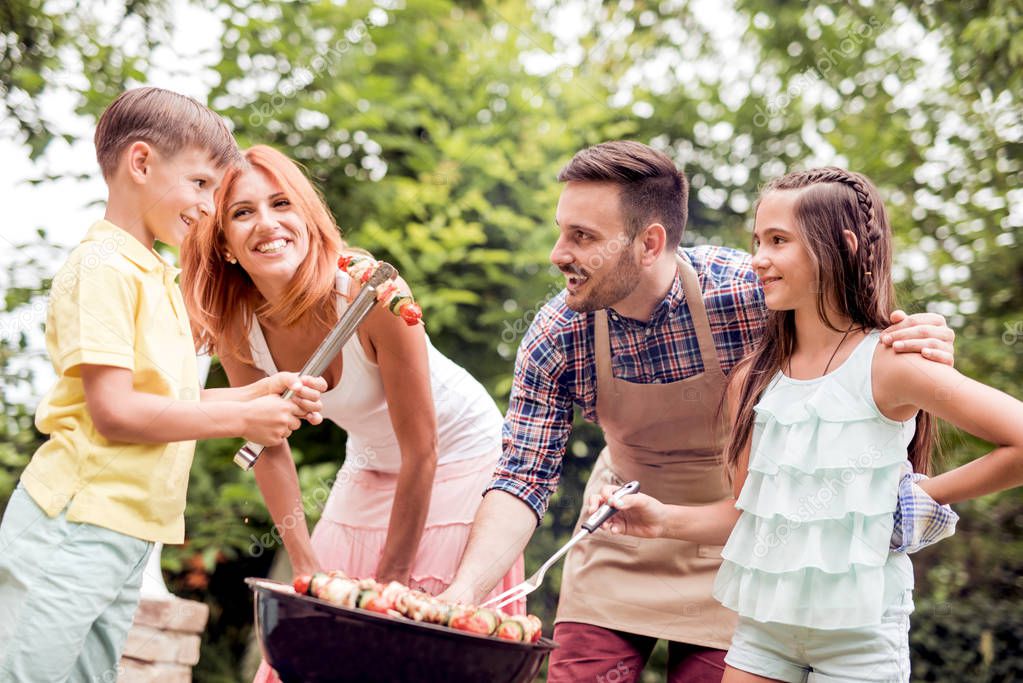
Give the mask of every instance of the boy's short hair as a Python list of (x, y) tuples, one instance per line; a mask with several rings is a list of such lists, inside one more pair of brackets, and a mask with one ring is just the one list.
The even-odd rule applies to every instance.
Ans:
[(677, 168), (670, 157), (646, 145), (632, 141), (618, 140), (603, 143), (587, 148), (577, 153), (558, 175), (558, 181), (607, 182), (617, 184), (621, 189), (619, 196), (621, 210), (630, 240), (634, 239), (642, 229), (653, 222), (659, 222), (665, 227), (668, 247), (673, 250), (680, 244), (687, 223), (689, 185), (685, 173)]
[(218, 167), (225, 167), (241, 160), (236, 142), (222, 117), (190, 97), (160, 88), (143, 87), (126, 91), (117, 97), (106, 109), (100, 118), (94, 136), (97, 159), (104, 176), (108, 181), (115, 172), (120, 154), (131, 144), (140, 140), (151, 144), (164, 154), (172, 156), (185, 149), (196, 148), (206, 150)]

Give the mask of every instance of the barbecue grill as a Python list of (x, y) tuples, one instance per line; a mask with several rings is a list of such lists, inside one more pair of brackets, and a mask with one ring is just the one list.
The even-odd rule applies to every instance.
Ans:
[(283, 683), (382, 683), (429, 682), (529, 683), (534, 679), (547, 655), (557, 645), (545, 637), (534, 643), (513, 642), (358, 609), (346, 608), (294, 592), (290, 585), (249, 577), (246, 581), (254, 592), (255, 622), (264, 657), (277, 672)]

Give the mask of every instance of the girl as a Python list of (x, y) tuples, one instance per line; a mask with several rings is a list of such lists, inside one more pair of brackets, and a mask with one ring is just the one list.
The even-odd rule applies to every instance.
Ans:
[(1000, 446), (982, 458), (919, 485), (939, 503), (952, 503), (1023, 484), (1023, 403), (917, 354), (899, 354), (877, 341), (895, 305), (891, 273), (891, 229), (878, 192), (866, 177), (834, 167), (789, 174), (767, 185), (756, 209), (753, 264), (762, 282), (770, 314), (761, 346), (738, 366), (729, 384), (728, 403), (735, 422), (725, 454), (736, 499), (700, 508), (664, 505), (642, 494), (626, 498), (609, 526), (618, 533), (725, 544), (714, 596), (740, 616), (728, 656), (724, 682), (805, 681), (811, 671), (818, 680), (909, 681), (908, 622), (912, 608), (913, 569), (907, 554), (889, 551), (901, 474), (910, 463), (916, 472), (928, 471), (933, 437), (931, 414)]
[[(324, 374), (329, 389), (322, 394), (323, 414), (348, 432), (345, 460), (310, 540), (303, 515), (296, 470), (287, 444), (265, 450), (255, 467), (256, 479), (297, 574), (338, 568), (350, 576), (394, 580), (437, 594), (451, 582), (484, 490), (500, 455), (502, 416), (481, 384), (432, 346), (421, 325), (410, 327), (382, 306), (376, 306)], [(197, 340), (218, 354), (232, 385), (248, 383), (277, 369), (300, 369), (357, 293), (359, 285), (336, 265), (340, 254), (351, 254), (321, 197), (295, 163), (269, 146), (255, 146), (244, 153), (245, 166), (228, 171), (215, 200), (215, 217), (193, 230), (183, 253), (183, 285), (189, 310), (198, 327)], [(496, 593), (523, 580), (521, 556)], [(271, 677), (264, 663), (257, 680)]]

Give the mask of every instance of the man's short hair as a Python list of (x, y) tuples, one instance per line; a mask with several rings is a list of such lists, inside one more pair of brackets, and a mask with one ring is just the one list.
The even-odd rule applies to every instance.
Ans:
[(631, 141), (611, 141), (592, 146), (577, 153), (558, 175), (558, 181), (603, 182), (615, 183), (621, 187), (620, 204), (629, 238), (633, 240), (644, 227), (656, 222), (664, 225), (667, 235), (667, 246), (673, 250), (680, 244), (687, 221), (689, 184), (684, 172), (676, 168), (674, 161), (666, 155), (646, 145)]
[(94, 138), (98, 162), (105, 178), (109, 180), (115, 173), (119, 157), (124, 150), (136, 141), (144, 141), (152, 145), (165, 155), (172, 156), (185, 149), (197, 148), (207, 151), (217, 167), (225, 167), (240, 160), (240, 154), (236, 143), (223, 118), (198, 101), (181, 94), (155, 87), (144, 87), (126, 91), (117, 97), (104, 111), (97, 125)]

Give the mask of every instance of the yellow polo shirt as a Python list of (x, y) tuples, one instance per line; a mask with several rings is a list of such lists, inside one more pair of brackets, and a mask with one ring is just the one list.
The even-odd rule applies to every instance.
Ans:
[(108, 221), (98, 221), (52, 280), (46, 328), (46, 345), (58, 380), (36, 410), (36, 427), (50, 438), (37, 450), (20, 480), (31, 497), (53, 518), (65, 509), (68, 521), (91, 523), (141, 539), (178, 544), (184, 540), (184, 510), (189, 471), (194, 451), (195, 441), (153, 444), (112, 442), (97, 432), (88, 411), (79, 370), (81, 364), (112, 366), (132, 370), (134, 390), (187, 401), (198, 401), (200, 392), (193, 339), (179, 285), (174, 281), (179, 271), (153, 251)]

